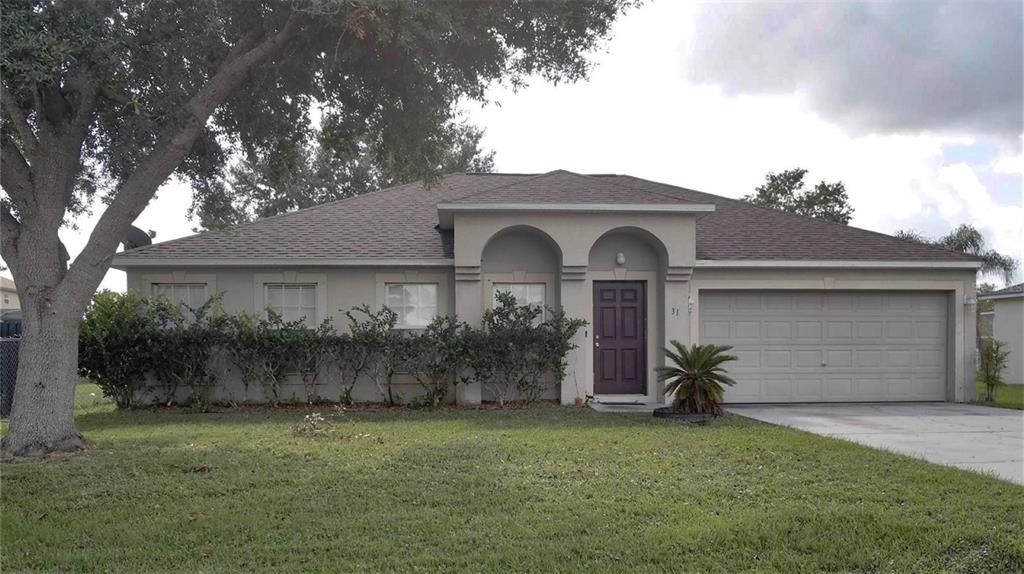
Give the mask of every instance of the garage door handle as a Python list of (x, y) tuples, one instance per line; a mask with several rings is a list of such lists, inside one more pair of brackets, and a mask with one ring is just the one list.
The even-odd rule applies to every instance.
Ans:
[(827, 365), (828, 364), (824, 361), (822, 361), (821, 364), (822, 367), (826, 367)]

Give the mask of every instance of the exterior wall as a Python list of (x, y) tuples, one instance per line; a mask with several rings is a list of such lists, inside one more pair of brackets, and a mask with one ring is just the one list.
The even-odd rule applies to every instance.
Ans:
[[(974, 399), (976, 309), (963, 303), (975, 296), (975, 273), (971, 270), (721, 268), (694, 266), (694, 216), (690, 214), (656, 214), (624, 216), (605, 214), (515, 214), (458, 214), (455, 268), (264, 268), (128, 268), (128, 287), (149, 295), (155, 282), (207, 282), (209, 294), (222, 293), (225, 311), (255, 313), (263, 308), (263, 282), (310, 282), (318, 284), (318, 321), (330, 316), (340, 331), (347, 327), (344, 311), (359, 305), (383, 306), (387, 282), (436, 282), (439, 286), (438, 313), (456, 313), (461, 319), (476, 325), (492, 302), (493, 282), (546, 282), (548, 305), (560, 305), (569, 315), (593, 322), (593, 280), (643, 280), (648, 284), (648, 391), (644, 396), (599, 397), (603, 400), (658, 402), (663, 400), (653, 369), (664, 361), (659, 350), (672, 338), (686, 344), (698, 341), (700, 291), (710, 289), (755, 289), (920, 290), (943, 291), (949, 294), (949, 400), (962, 401)], [(590, 325), (576, 335), (577, 350), (570, 354), (567, 378), (561, 389), (552, 388), (548, 396), (570, 404), (578, 397), (593, 395), (593, 339)], [(1024, 304), (1017, 300), (1016, 327), (1008, 326), (1007, 335), (996, 335), (1011, 344), (1016, 332), (1016, 381), (1020, 381), (1021, 344), (1024, 339)], [(230, 373), (216, 400), (262, 400), (260, 389), (251, 389), (246, 397), (236, 374)], [(456, 389), (458, 402), (473, 404), (489, 398), (475, 385), (459, 385)], [(373, 384), (363, 380), (355, 389), (354, 398), (363, 402), (382, 399)], [(397, 391), (407, 399), (418, 394), (419, 387), (407, 377), (397, 377)], [(297, 376), (283, 391), (285, 396), (304, 401), (305, 391)], [(325, 384), (316, 392), (326, 399), (337, 399), (338, 385)], [(627, 260), (623, 266), (615, 263), (615, 254), (622, 252)]]
[(1008, 365), (1004, 373), (1004, 380), (1009, 384), (1024, 385), (1024, 296), (1015, 298), (997, 299), (993, 301), (995, 310), (993, 332), (995, 339), (1005, 342), (1010, 353)]
[(973, 399), (976, 361), (976, 313), (973, 305), (964, 305), (965, 301), (975, 296), (975, 274), (973, 270), (825, 269), (773, 269), (711, 268), (697, 266), (689, 286), (690, 341), (698, 341), (699, 317), (699, 294), (700, 290), (719, 289), (860, 290), (923, 290), (948, 292), (949, 298), (949, 367), (947, 399), (960, 402)]
[[(491, 309), (494, 304), (494, 283), (543, 283), (545, 287), (545, 296), (546, 306), (553, 308), (560, 308), (560, 287), (559, 276), (561, 264), (559, 249), (545, 237), (535, 232), (524, 229), (514, 229), (494, 237), (485, 248), (481, 256), (481, 291), (480, 295), (484, 309)], [(559, 391), (552, 380), (548, 384), (539, 398), (550, 400), (559, 398)], [(480, 401), (492, 401), (496, 398), (485, 389), (480, 389)]]
[[(481, 212), (454, 214), (455, 240), (456, 309), (461, 319), (478, 323), (481, 306), (488, 303), (482, 299), (490, 244), (512, 230), (528, 230), (556, 247), (562, 265), (558, 274), (560, 303), (567, 315), (593, 322), (593, 280), (640, 280), (648, 282), (648, 336), (649, 372), (648, 392), (644, 396), (603, 397), (599, 399), (659, 402), (663, 399), (654, 381), (654, 369), (660, 362), (659, 345), (669, 337), (688, 341), (689, 325), (687, 316), (680, 311), (685, 300), (685, 286), (695, 262), (696, 215), (689, 213), (560, 213), (548, 212), (526, 213)], [(574, 342), (578, 348), (568, 356), (567, 376), (560, 395), (562, 404), (571, 404), (577, 399), (593, 394), (593, 332), (589, 325), (577, 335)], [(479, 403), (484, 397), (472, 384), (459, 387), (459, 402), (469, 404)], [(627, 264), (620, 266), (614, 265), (614, 255), (619, 252), (627, 253)]]
[[(269, 268), (128, 268), (127, 273), (127, 287), (148, 296), (152, 293), (152, 283), (167, 282), (207, 283), (207, 295), (223, 294), (223, 309), (229, 313), (262, 313), (265, 308), (263, 282), (317, 283), (317, 322), (330, 317), (338, 331), (346, 332), (348, 324), (345, 312), (356, 306), (367, 304), (377, 310), (386, 302), (385, 285), (390, 282), (438, 283), (438, 313), (450, 314), (454, 312), (454, 287), (453, 274), (451, 268), (419, 268), (397, 269), (362, 268), (299, 268), (295, 269)], [(247, 393), (234, 367), (225, 361), (225, 375), (222, 386), (211, 396), (214, 401), (259, 402), (265, 400), (260, 388), (250, 388)], [(305, 401), (306, 393), (300, 378), (295, 375), (281, 390), (283, 400)], [(395, 379), (397, 393), (407, 400), (420, 394), (421, 388), (411, 377), (398, 375)], [(380, 401), (382, 397), (372, 382), (362, 381), (355, 386), (352, 397), (358, 401)], [(325, 381), (315, 390), (325, 400), (339, 400), (340, 385)], [(183, 389), (181, 399), (187, 394)]]
[(0, 292), (0, 311), (16, 310), (20, 309), (20, 301), (16, 288), (7, 289), (6, 286)]

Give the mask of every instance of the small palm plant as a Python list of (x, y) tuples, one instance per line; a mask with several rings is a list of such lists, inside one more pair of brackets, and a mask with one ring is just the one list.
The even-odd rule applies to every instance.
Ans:
[(985, 385), (985, 401), (994, 401), (996, 388), (1005, 384), (1002, 374), (1008, 363), (1009, 353), (1004, 342), (992, 339), (984, 339), (981, 344), (979, 366), (977, 374), (977, 380)]
[(717, 416), (722, 414), (721, 404), (725, 386), (733, 386), (736, 382), (727, 375), (723, 365), (728, 362), (737, 360), (736, 356), (727, 353), (733, 347), (710, 344), (687, 346), (673, 339), (665, 350), (668, 365), (657, 368), (658, 380), (665, 383), (665, 393), (674, 397), (671, 408), (678, 412), (711, 414)]

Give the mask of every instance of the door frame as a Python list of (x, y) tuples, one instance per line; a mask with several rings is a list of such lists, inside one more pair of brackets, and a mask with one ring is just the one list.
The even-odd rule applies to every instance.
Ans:
[[(607, 401), (635, 402), (639, 399), (646, 399), (650, 390), (650, 381), (648, 376), (649, 360), (649, 322), (648, 318), (649, 308), (649, 296), (648, 281), (644, 279), (594, 279), (590, 288), (591, 301), (590, 310), (594, 328), (594, 337), (590, 344), (590, 351), (592, 355), (592, 387), (594, 396), (602, 398)], [(608, 284), (610, 283), (624, 284), (622, 283), (640, 284), (643, 298), (642, 307), (640, 314), (641, 319), (642, 347), (640, 355), (643, 364), (640, 370), (642, 374), (641, 392), (635, 393), (601, 393), (597, 390), (599, 367), (598, 368), (599, 354), (595, 352), (597, 340), (596, 328), (598, 299), (596, 295), (599, 284)]]

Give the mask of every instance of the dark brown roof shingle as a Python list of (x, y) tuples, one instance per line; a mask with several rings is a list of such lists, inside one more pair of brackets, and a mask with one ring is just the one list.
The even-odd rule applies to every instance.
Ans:
[(869, 231), (756, 206), (737, 200), (623, 175), (582, 175), (560, 170), (544, 174), (449, 174), (433, 186), (411, 183), (260, 220), (219, 231), (211, 231), (119, 253), (115, 265), (135, 259), (166, 259), (298, 258), (311, 260), (436, 259), (453, 257), (453, 232), (437, 228), (437, 203), (531, 203), (714, 204), (717, 210), (699, 217), (697, 229), (697, 259), (726, 260), (972, 261), (974, 257)]

